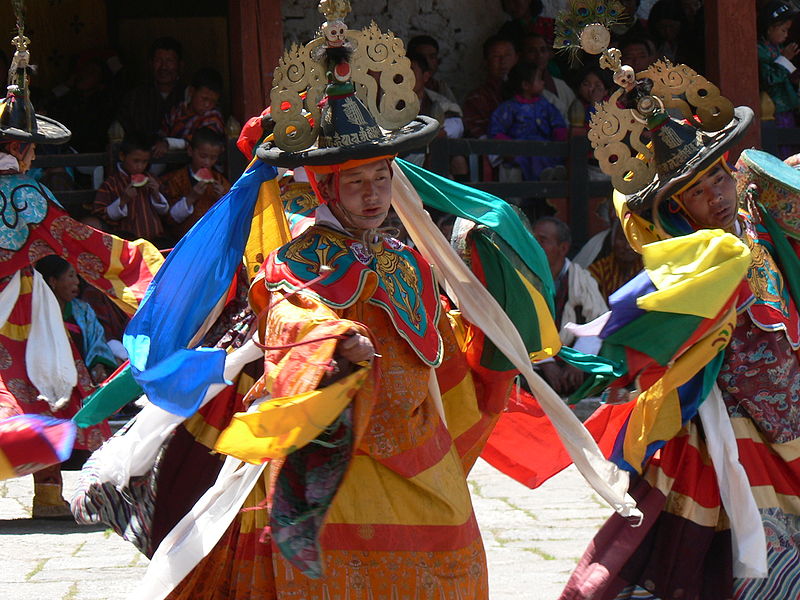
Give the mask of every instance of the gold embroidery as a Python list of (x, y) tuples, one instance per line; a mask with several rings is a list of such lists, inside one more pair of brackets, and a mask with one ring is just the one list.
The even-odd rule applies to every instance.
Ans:
[(761, 244), (755, 242), (751, 237), (747, 235), (746, 239), (751, 253), (751, 263), (747, 275), (748, 284), (754, 295), (762, 301), (778, 306), (781, 312), (785, 317), (789, 317), (789, 310), (783, 297), (784, 281), (771, 255)]
[[(409, 319), (415, 327), (419, 327), (421, 321), (420, 308), (420, 293), (415, 293), (410, 296), (406, 291), (396, 285), (395, 277), (400, 280), (413, 290), (419, 290), (419, 280), (416, 272), (401, 255), (386, 250), (382, 243), (373, 245), (372, 250), (375, 257), (375, 270), (380, 278), (394, 303), (407, 314)], [(410, 300), (413, 299), (413, 307)]]
[[(288, 245), (285, 259), (306, 265), (311, 273), (318, 273), (321, 265), (331, 265), (341, 256), (348, 252), (341, 240), (342, 236), (334, 232), (329, 231), (319, 227), (313, 235), (301, 236)], [(317, 261), (305, 258), (304, 252), (313, 246)]]

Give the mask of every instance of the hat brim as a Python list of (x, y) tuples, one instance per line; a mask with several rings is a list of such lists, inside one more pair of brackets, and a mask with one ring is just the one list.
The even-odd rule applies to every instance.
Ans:
[(50, 144), (54, 145), (66, 143), (71, 137), (71, 131), (61, 123), (50, 118), (36, 114), (36, 121), (37, 131), (32, 133), (16, 128), (4, 128), (0, 127), (0, 141), (4, 141), (13, 140), (30, 143), (45, 144)]
[(754, 114), (751, 108), (745, 106), (735, 107), (733, 119), (721, 130), (714, 132), (702, 132), (703, 140), (701, 150), (684, 165), (668, 181), (661, 181), (658, 175), (642, 190), (634, 194), (627, 195), (626, 200), (629, 208), (638, 213), (642, 213), (650, 209), (654, 209), (662, 199), (671, 197), (692, 181), (697, 174), (705, 170), (715, 163), (731, 146), (739, 140), (752, 122)]
[(270, 141), (264, 143), (257, 148), (256, 155), (259, 159), (277, 167), (292, 168), (303, 166), (316, 166), (336, 164), (351, 160), (359, 160), (382, 156), (402, 154), (424, 147), (435, 138), (440, 126), (438, 120), (425, 116), (419, 116), (408, 124), (397, 130), (384, 132), (382, 137), (373, 141), (349, 146), (320, 148), (315, 147), (299, 152), (286, 152), (280, 149)]

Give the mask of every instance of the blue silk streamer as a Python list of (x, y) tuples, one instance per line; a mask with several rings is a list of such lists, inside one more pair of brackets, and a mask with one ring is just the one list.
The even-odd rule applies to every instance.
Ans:
[(188, 348), (189, 344), (217, 303), (227, 291), (236, 271), (241, 264), (261, 184), (278, 176), (276, 168), (256, 160), (234, 185), (178, 243), (152, 281), (138, 310), (126, 329), (123, 342), (129, 354), (133, 376), (151, 402), (173, 414), (188, 417), (196, 411), (211, 384), (228, 382), (223, 377), (225, 350), (210, 348)]

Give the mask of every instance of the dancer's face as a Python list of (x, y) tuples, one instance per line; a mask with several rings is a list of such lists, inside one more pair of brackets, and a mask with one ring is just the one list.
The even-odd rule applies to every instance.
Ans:
[(703, 175), (691, 187), (680, 193), (680, 199), (691, 219), (702, 228), (731, 230), (737, 216), (737, 208), (738, 202), (734, 180), (731, 174), (719, 163), (718, 163)]
[[(388, 215), (391, 204), (391, 175), (389, 163), (385, 158), (353, 168), (341, 171), (339, 178), (338, 200), (331, 203), (330, 208), (339, 221), (346, 227), (350, 229), (363, 230), (380, 227)], [(324, 195), (331, 200), (338, 196), (333, 189), (335, 178), (331, 178), (322, 185)]]

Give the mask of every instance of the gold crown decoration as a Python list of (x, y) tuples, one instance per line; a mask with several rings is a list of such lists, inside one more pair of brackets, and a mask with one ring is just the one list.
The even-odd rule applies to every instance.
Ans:
[(25, 13), (25, 8), (23, 0), (12, 0), (12, 6), (15, 16), (15, 23), (17, 31), (17, 35), (11, 40), (12, 44), (16, 49), (9, 68), (8, 83), (20, 87), (22, 82), (18, 80), (17, 73), (18, 69), (23, 71), (27, 82), (27, 71), (30, 66), (30, 55), (28, 50), (31, 40), (25, 34), (25, 21), (24, 17)]
[(386, 130), (396, 130), (406, 125), (418, 115), (420, 101), (413, 90), (415, 80), (410, 62), (406, 56), (403, 42), (391, 32), (383, 33), (374, 22), (362, 31), (349, 30), (342, 20), (350, 11), (350, 0), (321, 0), (319, 8), (327, 20), (320, 30), (320, 35), (304, 46), (294, 45), (285, 52), (274, 73), (274, 83), (270, 97), (272, 110), (271, 115), (275, 123), (274, 145), (287, 152), (298, 152), (311, 148), (319, 138), (321, 122), (320, 103), (332, 86), (353, 84), (356, 95), (374, 117), (379, 127)]
[(319, 11), (325, 16), (327, 21), (343, 20), (351, 11), (351, 5), (350, 0), (322, 0), (319, 4)]
[[(613, 80), (619, 87), (607, 100), (595, 105), (596, 112), (591, 116), (588, 136), (601, 169), (610, 176), (615, 189), (626, 194), (636, 194), (650, 185), (656, 175), (665, 176), (695, 154), (701, 143), (700, 132), (716, 132), (726, 127), (734, 117), (734, 108), (731, 102), (722, 96), (718, 88), (686, 65), (674, 65), (667, 59), (658, 60), (643, 72), (635, 73), (632, 67), (622, 64), (621, 50), (609, 47), (611, 36), (609, 27), (623, 19), (622, 6), (615, 0), (604, 2), (600, 0), (572, 0), (568, 9), (557, 17), (554, 47), (571, 53), (573, 60), (577, 60), (580, 50), (599, 56), (600, 66), (613, 72)], [(668, 111), (679, 112), (695, 131), (682, 128), (669, 117)], [(657, 161), (653, 141), (657, 142), (661, 158)]]

